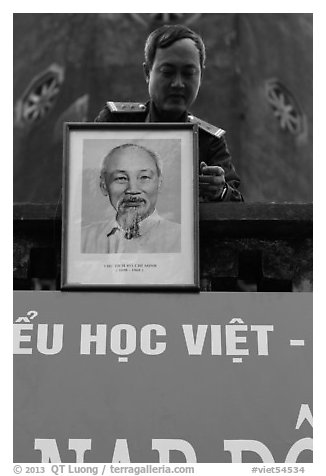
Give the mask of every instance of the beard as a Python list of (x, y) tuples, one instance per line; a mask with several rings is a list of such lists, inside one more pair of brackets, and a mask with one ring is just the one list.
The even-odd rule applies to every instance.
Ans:
[(117, 204), (117, 214), (116, 219), (121, 227), (125, 232), (125, 238), (130, 239), (135, 238), (140, 236), (139, 229), (139, 224), (142, 220), (148, 216), (147, 209), (147, 202), (145, 199), (137, 197), (123, 197)]

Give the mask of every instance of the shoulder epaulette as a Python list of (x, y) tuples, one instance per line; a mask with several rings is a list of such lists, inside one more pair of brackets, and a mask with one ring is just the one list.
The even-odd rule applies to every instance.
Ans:
[(108, 101), (106, 104), (111, 113), (117, 113), (134, 113), (143, 112), (146, 110), (146, 106), (144, 103), (132, 102), (118, 102)]
[(220, 128), (206, 122), (196, 117), (189, 113), (188, 117), (188, 121), (192, 123), (196, 124), (202, 129), (218, 138), (222, 137), (226, 132), (226, 131)]

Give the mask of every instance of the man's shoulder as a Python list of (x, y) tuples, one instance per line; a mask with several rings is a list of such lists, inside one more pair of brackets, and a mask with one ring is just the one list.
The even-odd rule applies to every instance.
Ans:
[(221, 138), (225, 135), (226, 131), (223, 129), (217, 126), (211, 124), (197, 117), (190, 113), (188, 115), (188, 122), (199, 125), (198, 126), (200, 131), (204, 131), (204, 133), (206, 133), (216, 138)]
[(146, 118), (148, 111), (148, 107), (146, 103), (140, 102), (125, 102), (107, 101), (104, 107), (96, 118), (94, 122), (144, 122)]
[(86, 235), (99, 232), (104, 231), (109, 227), (109, 225), (108, 221), (97, 221), (99, 222), (94, 222), (89, 224), (83, 225), (82, 225), (81, 229), (83, 234)]
[(121, 102), (107, 101), (106, 106), (113, 114), (116, 113), (127, 113), (125, 112), (134, 113), (142, 113), (146, 112), (147, 107), (145, 103), (141, 102)]
[(160, 217), (160, 227), (167, 231), (168, 232), (180, 232), (181, 230), (181, 224), (170, 220), (162, 217)]

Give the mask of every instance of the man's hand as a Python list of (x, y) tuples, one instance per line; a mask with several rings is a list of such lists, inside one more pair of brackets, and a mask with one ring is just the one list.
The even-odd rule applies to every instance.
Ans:
[(199, 183), (200, 191), (199, 190), (200, 195), (205, 201), (209, 201), (220, 200), (224, 191), (226, 186), (224, 169), (219, 166), (207, 166), (206, 162), (201, 162), (200, 167)]

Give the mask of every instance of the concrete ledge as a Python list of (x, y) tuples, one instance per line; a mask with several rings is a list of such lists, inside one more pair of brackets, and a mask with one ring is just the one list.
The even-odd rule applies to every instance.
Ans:
[[(313, 208), (311, 203), (298, 204), (288, 203), (200, 203), (200, 273), (202, 281), (202, 290), (221, 291), (255, 290), (260, 291), (312, 291), (313, 223)], [(52, 279), (59, 283), (61, 261), (60, 257), (61, 245), (61, 205), (47, 204), (26, 204), (14, 205), (14, 277), (17, 288), (30, 289), (33, 278)]]
[(200, 216), (201, 230), (205, 232), (209, 229), (219, 236), (235, 236), (239, 237), (250, 236), (289, 237), (298, 235), (298, 233), (302, 236), (311, 236), (313, 229), (313, 207), (311, 203), (296, 204), (292, 203), (200, 203)]

